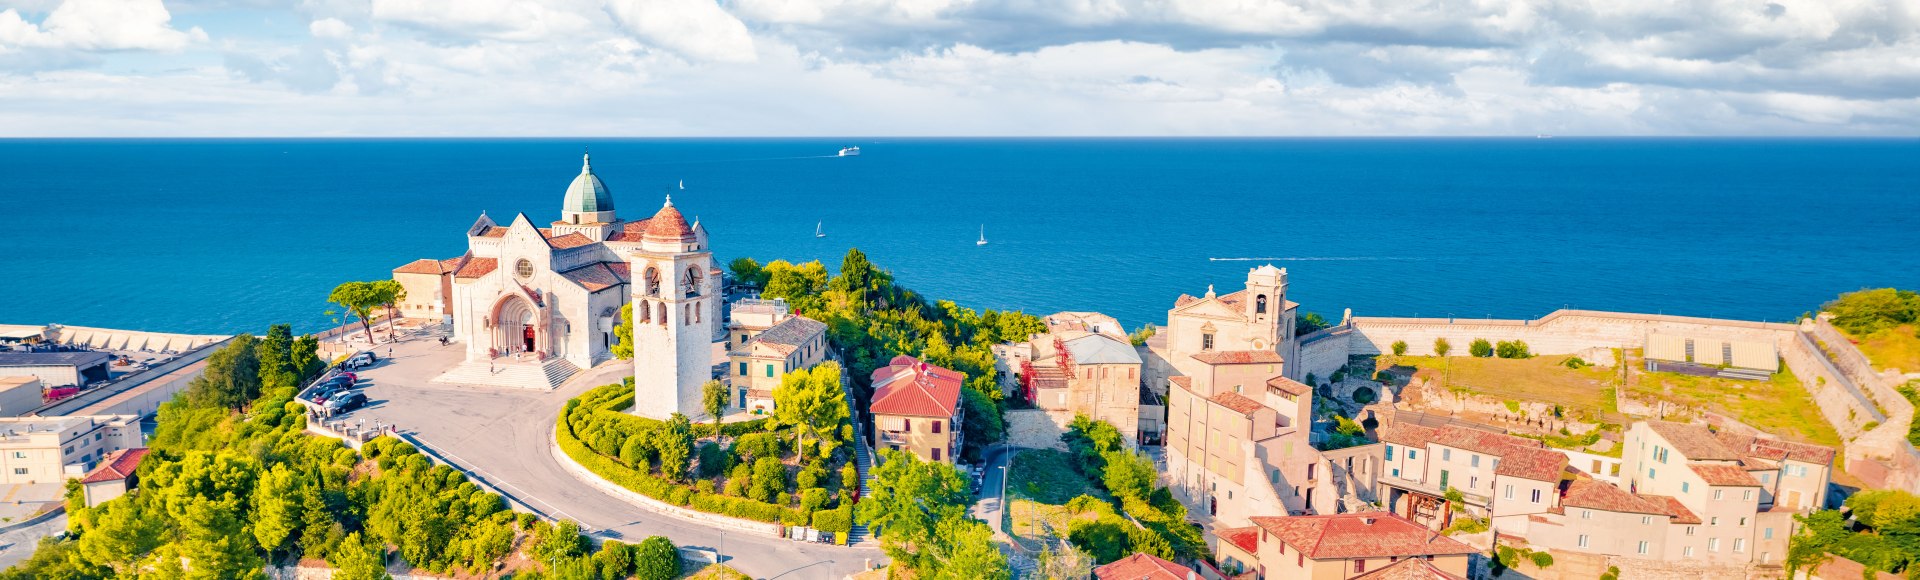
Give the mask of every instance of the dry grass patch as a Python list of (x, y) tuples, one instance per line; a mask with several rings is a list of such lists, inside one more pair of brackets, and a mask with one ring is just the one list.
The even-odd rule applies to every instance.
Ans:
[(1898, 369), (1902, 372), (1920, 372), (1920, 336), (1916, 336), (1916, 327), (1913, 323), (1883, 330), (1863, 336), (1848, 336), (1854, 341), (1856, 346), (1869, 360), (1877, 370)]
[(1406, 356), (1397, 357), (1396, 364), (1418, 367), (1420, 378), (1441, 380), (1447, 388), (1499, 399), (1556, 403), (1573, 409), (1602, 412), (1607, 416), (1617, 415), (1611, 387), (1616, 368), (1592, 366), (1578, 369), (1563, 366), (1566, 355), (1545, 355), (1524, 359), (1509, 359), (1454, 356), (1450, 357)]
[(1006, 532), (1028, 549), (1035, 550), (1051, 545), (1066, 534), (1068, 523), (1076, 514), (1065, 505), (1081, 494), (1104, 498), (1108, 495), (1074, 469), (1071, 454), (1051, 449), (1021, 450), (1012, 460), (1007, 483), (1007, 513)]
[(1811, 395), (1791, 372), (1776, 373), (1767, 381), (1748, 381), (1655, 372), (1640, 374), (1633, 392), (1678, 404), (1704, 409), (1730, 417), (1760, 430), (1784, 438), (1840, 448), (1841, 436), (1823, 419)]

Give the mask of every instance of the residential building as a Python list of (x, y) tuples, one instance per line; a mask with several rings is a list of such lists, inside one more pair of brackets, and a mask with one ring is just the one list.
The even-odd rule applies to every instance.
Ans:
[(67, 477), (79, 477), (94, 466), (95, 462), (115, 451), (144, 446), (144, 440), (137, 415), (107, 415), (101, 416), (27, 417), (0, 417), (0, 483), (10, 484), (60, 481)]
[(92, 507), (121, 496), (136, 488), (138, 484), (137, 470), (142, 460), (150, 452), (146, 447), (115, 450), (102, 459), (100, 466), (81, 479), (83, 496), (88, 506)]
[(737, 301), (731, 307), (726, 342), (728, 354), (728, 380), (732, 407), (757, 414), (771, 413), (774, 407), (773, 393), (789, 370), (813, 367), (826, 359), (827, 353), (826, 324), (792, 313), (783, 300), (746, 299)]
[(1113, 318), (1094, 312), (1062, 312), (1044, 318), (1049, 331), (997, 351), (1016, 370), (1021, 396), (1040, 409), (1060, 413), (1062, 423), (1078, 414), (1110, 423), (1130, 440), (1138, 440), (1140, 419), (1142, 358)]
[[(1456, 507), (1475, 517), (1489, 517), (1497, 500), (1503, 514), (1534, 513), (1550, 508), (1568, 462), (1566, 455), (1546, 448), (1542, 442), (1455, 423), (1433, 428), (1404, 422), (1396, 422), (1377, 428), (1383, 471), (1379, 480), (1388, 509), (1416, 523), (1438, 530), (1450, 525)], [(1453, 506), (1447, 499), (1448, 490), (1456, 490), (1465, 505)]]
[(1149, 554), (1136, 553), (1094, 569), (1094, 578), (1101, 580), (1195, 580), (1195, 570)]
[(1385, 511), (1341, 514), (1279, 517), (1252, 517), (1250, 526), (1219, 530), (1221, 541), (1216, 552), (1217, 566), (1228, 575), (1251, 573), (1261, 580), (1310, 580), (1384, 577), (1371, 575), (1410, 560), (1422, 563), (1384, 576), (1391, 578), (1460, 578), (1466, 576), (1471, 555), (1480, 550)]
[(874, 392), (868, 409), (873, 418), (874, 449), (889, 449), (909, 452), (924, 460), (953, 462), (961, 447), (964, 410), (960, 403), (961, 391), (966, 377), (962, 373), (929, 364), (901, 354), (892, 359), (887, 366), (876, 369), (871, 376)]

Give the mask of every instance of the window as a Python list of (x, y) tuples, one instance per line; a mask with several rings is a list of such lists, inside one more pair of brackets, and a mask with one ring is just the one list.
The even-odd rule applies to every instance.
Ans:
[(934, 420), (931, 424), (931, 433), (938, 434), (942, 432), (942, 421), (938, 420)]
[(1720, 500), (1724, 499), (1724, 490), (1717, 489), (1713, 491), (1713, 500)]
[(1718, 526), (1718, 516), (1710, 517), (1708, 525), (1713, 526)]
[(1391, 476), (1396, 477), (1400, 477), (1400, 471), (1397, 467), (1391, 470)]
[(63, 451), (65, 454), (69, 454), (73, 453), (74, 449), (73, 447), (69, 446), (70, 447), (65, 447)]
[(1531, 492), (1531, 502), (1537, 504), (1542, 502), (1542, 494), (1541, 490), (1537, 489), (1533, 489)]
[(1740, 553), (1744, 552), (1744, 538), (1734, 538), (1732, 546), (1732, 551), (1736, 553)]
[(1581, 519), (1586, 520), (1592, 520), (1592, 510), (1582, 510), (1581, 515)]
[(14, 468), (14, 475), (26, 475), (30, 471), (26, 468)]
[(94, 436), (94, 440), (97, 441), (101, 440), (102, 436), (103, 435), (99, 433), (95, 433)]
[(1413, 449), (1408, 449), (1406, 453), (1406, 458), (1410, 460), (1417, 459), (1417, 451)]
[(1684, 532), (1686, 536), (1695, 536), (1696, 527), (1694, 526), (1686, 526)]
[(1394, 458), (1394, 448), (1390, 443), (1384, 447), (1384, 456), (1386, 461), (1392, 461)]
[(26, 453), (21, 451), (15, 451), (12, 456), (17, 459), (22, 459), (26, 458)]
[(1651, 480), (1656, 478), (1656, 470), (1650, 466), (1648, 469), (1648, 479)]
[(1759, 476), (1759, 481), (1763, 484), (1769, 484), (1771, 477), (1772, 473), (1761, 473)]
[(775, 369), (773, 364), (767, 364), (765, 372), (767, 377), (775, 377)]
[(1708, 538), (1707, 548), (1709, 552), (1718, 552), (1719, 548), (1719, 538)]
[(1443, 448), (1441, 457), (1442, 461), (1451, 461), (1451, 449), (1447, 448)]
[(1360, 574), (1366, 572), (1366, 561), (1363, 559), (1357, 559), (1353, 561), (1354, 563), (1354, 574)]
[(1651, 516), (1643, 515), (1641, 519), (1642, 525), (1651, 525), (1652, 521), (1651, 520)]
[(1202, 341), (1201, 350), (1212, 350), (1214, 347), (1214, 335), (1211, 333), (1202, 334)]
[(935, 461), (942, 461), (942, 449), (938, 448), (931, 449), (932, 455), (932, 459)]
[(1470, 479), (1468, 489), (1477, 489), (1477, 476), (1470, 476)]
[(1764, 528), (1763, 531), (1763, 539), (1769, 540), (1773, 540), (1773, 528)]
[(1297, 556), (1296, 563), (1297, 567), (1304, 567), (1304, 552), (1296, 552)]
[(1744, 501), (1749, 501), (1753, 499), (1753, 490), (1749, 489), (1747, 490), (1743, 490), (1742, 499)]
[(1585, 534), (1580, 534), (1577, 539), (1577, 546), (1583, 548), (1589, 547), (1589, 536)]
[(522, 258), (516, 263), (515, 270), (516, 276), (524, 280), (531, 277), (534, 273), (532, 265), (529, 260)]
[(1741, 527), (1745, 527), (1747, 524), (1748, 517), (1740, 517), (1737, 524)]
[(1514, 486), (1510, 484), (1505, 486), (1503, 495), (1503, 499), (1509, 500), (1514, 499)]
[(1689, 482), (1682, 482), (1681, 489), (1682, 493), (1688, 493), (1690, 486)]
[(902, 431), (911, 431), (911, 419), (902, 418)]
[(748, 363), (742, 362), (738, 364), (738, 376), (744, 376), (748, 375), (749, 371), (748, 367)]
[(1684, 557), (1691, 557), (1693, 554), (1693, 546), (1684, 546), (1682, 552)]
[(1477, 468), (1480, 464), (1480, 456), (1476, 454), (1470, 457), (1470, 465)]
[(1280, 476), (1280, 470), (1276, 469), (1272, 469), (1270, 473), (1270, 483), (1274, 484), (1278, 484)]
[(1650, 545), (1648, 541), (1643, 540), (1638, 542), (1637, 549), (1637, 554), (1643, 555), (1648, 554)]

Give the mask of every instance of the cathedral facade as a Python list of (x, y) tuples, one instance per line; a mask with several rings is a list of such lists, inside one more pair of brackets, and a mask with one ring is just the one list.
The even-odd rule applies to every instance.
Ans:
[(609, 360), (622, 305), (633, 304), (637, 414), (663, 419), (673, 412), (699, 417), (699, 386), (712, 376), (712, 343), (722, 324), (721, 273), (714, 265), (706, 231), (698, 222), (690, 224), (669, 198), (651, 218), (628, 222), (616, 216), (612, 192), (592, 170), (590, 158), (584, 158), (581, 171), (566, 189), (559, 218), (542, 228), (522, 213), (503, 225), (483, 214), (466, 232), (468, 252), (445, 260), (421, 259), (393, 271), (408, 291), (407, 301), (450, 319), (453, 339), (463, 345), (466, 363), (495, 369), (502, 365), (568, 365), (581, 370)]

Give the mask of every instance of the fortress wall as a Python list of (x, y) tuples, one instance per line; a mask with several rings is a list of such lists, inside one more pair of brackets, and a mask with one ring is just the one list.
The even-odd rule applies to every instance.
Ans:
[(1547, 355), (1575, 354), (1590, 348), (1643, 348), (1648, 334), (1654, 332), (1766, 341), (1782, 349), (1797, 329), (1792, 325), (1689, 317), (1576, 310), (1560, 310), (1536, 320), (1355, 317), (1350, 321), (1355, 334), (1350, 347), (1354, 354), (1377, 354), (1390, 351), (1392, 342), (1405, 340), (1410, 355), (1433, 355), (1434, 340), (1445, 337), (1451, 344), (1453, 355), (1465, 355), (1473, 339), (1483, 338), (1491, 342), (1518, 340), (1526, 342), (1533, 353)]
[(1297, 358), (1293, 363), (1301, 371), (1300, 375), (1303, 381), (1306, 374), (1313, 374), (1317, 380), (1324, 380), (1348, 362), (1350, 351), (1350, 336), (1352, 329), (1345, 327), (1336, 327), (1315, 332), (1302, 337)]

